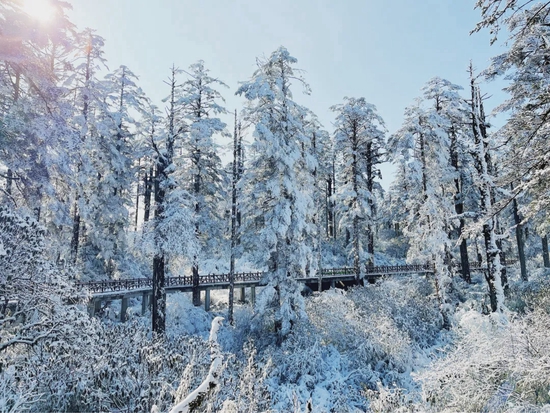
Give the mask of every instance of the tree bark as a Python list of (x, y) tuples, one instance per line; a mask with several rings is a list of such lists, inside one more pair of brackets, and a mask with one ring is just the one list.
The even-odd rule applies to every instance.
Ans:
[[(137, 180), (136, 198), (135, 211), (135, 222), (134, 220), (135, 227), (135, 231), (139, 230), (138, 229), (138, 221), (139, 207), (140, 187), (141, 180), (140, 177), (140, 173), (138, 169)], [(141, 160), (142, 159), (138, 159), (138, 167), (140, 166)]]
[[(475, 167), (481, 180), (479, 187), (480, 197), (481, 202), (480, 209), (482, 216), (491, 212), (492, 202), (492, 181), (490, 178), (490, 159), (488, 151), (488, 145), (485, 125), (485, 121), (481, 107), (480, 96), (479, 91), (475, 85), (472, 68), (470, 68), (471, 72), (471, 93), (472, 95), (471, 106), (472, 131), (476, 150), (473, 152)], [(500, 250), (495, 232), (496, 226), (496, 217), (492, 216), (488, 218), (483, 226), (483, 237), (484, 237), (488, 268), (485, 276), (489, 289), (489, 297), (492, 312), (502, 311), (504, 295), (502, 289)]]
[(229, 280), (228, 317), (228, 321), (232, 326), (234, 323), (233, 313), (234, 299), (235, 263), (236, 234), (237, 206), (237, 185), (238, 163), (238, 152), (237, 119), (237, 113), (235, 109), (235, 122), (233, 154), (232, 183), (232, 195), (231, 218), (231, 239), (230, 262)]
[(145, 172), (144, 179), (144, 222), (148, 222), (150, 218), (151, 204), (152, 187), (153, 179), (153, 167), (150, 167), (149, 173)]
[[(165, 258), (164, 251), (158, 250), (153, 259), (153, 281), (152, 304), (152, 328), (154, 333), (161, 335), (165, 334), (166, 312), (165, 272)], [(164, 158), (158, 161), (155, 183), (155, 202), (156, 204), (155, 217), (161, 219), (164, 207), (165, 195), (165, 191), (162, 187), (160, 181), (166, 179), (165, 171), (167, 160)]]
[(374, 228), (372, 223), (374, 219), (376, 213), (374, 201), (373, 197), (374, 181), (374, 166), (375, 162), (372, 142), (367, 143), (367, 150), (366, 154), (367, 160), (367, 189), (369, 192), (369, 198), (368, 203), (370, 210), (371, 217), (367, 226), (367, 252), (368, 254), (367, 265), (372, 266), (374, 265)]
[(71, 259), (73, 264), (75, 264), (77, 260), (79, 247), (79, 246), (81, 219), (78, 208), (78, 197), (74, 204), (73, 225), (71, 244)]
[[(521, 275), (522, 281), (528, 281), (528, 277), (526, 265), (526, 261), (524, 245), (523, 231), (523, 227), (521, 224), (521, 218), (519, 214), (518, 205), (516, 198), (514, 198), (512, 202), (512, 206), (515, 226), (516, 239), (518, 250), (518, 255), (520, 263)], [(513, 184), (511, 184), (512, 188), (513, 191)]]
[(153, 294), (152, 307), (152, 328), (153, 332), (159, 335), (163, 335), (165, 332), (166, 318), (166, 303), (165, 280), (165, 259), (164, 254), (157, 254), (153, 259), (153, 289), (152, 296)]
[[(352, 236), (353, 238), (354, 265), (355, 281), (359, 286), (361, 279), (360, 249), (359, 230), (359, 218), (356, 212), (353, 218)], [(355, 203), (358, 203), (358, 177), (359, 172), (357, 154), (358, 144), (357, 127), (354, 123), (353, 128), (352, 142), (353, 148), (352, 173), (353, 177), (353, 190), (355, 194)]]
[(334, 221), (333, 202), (331, 198), (334, 194), (332, 177), (330, 175), (327, 181), (327, 198), (326, 202), (327, 218), (327, 235), (329, 239), (334, 238)]
[(542, 238), (542, 249), (543, 253), (544, 267), (546, 268), (550, 268), (550, 257), (548, 245), (548, 239), (546, 234)]
[[(462, 189), (462, 181), (460, 175), (457, 146), (457, 139), (455, 131), (451, 129), (451, 137), (450, 154), (451, 164), (457, 173), (458, 176), (455, 179), (455, 187), (456, 191), (454, 198), (455, 212), (460, 216), (459, 220), (458, 235), (459, 240), (462, 237), (465, 225), (465, 219), (461, 216), (464, 212), (464, 205)], [(465, 238), (462, 238), (460, 245), (461, 271), (461, 276), (467, 283), (471, 283), (471, 278), (467, 246), (467, 242)]]

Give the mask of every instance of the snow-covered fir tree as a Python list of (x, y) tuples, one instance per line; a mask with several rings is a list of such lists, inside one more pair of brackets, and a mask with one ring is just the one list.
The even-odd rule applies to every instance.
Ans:
[(254, 141), (249, 151), (249, 159), (243, 180), (245, 187), (243, 214), (242, 242), (248, 254), (260, 267), (267, 264), (266, 285), (258, 299), (257, 309), (261, 316), (271, 315), (275, 320), (275, 328), (281, 336), (286, 336), (297, 321), (304, 316), (303, 299), (300, 294), (300, 288), (295, 279), (306, 272), (306, 266), (312, 247), (305, 242), (313, 229), (308, 218), (312, 211), (312, 193), (313, 181), (311, 171), (315, 161), (304, 155), (302, 148), (310, 146), (310, 137), (304, 131), (304, 119), (308, 112), (292, 99), (291, 87), (293, 82), (310, 90), (294, 66), (297, 61), (284, 47), (280, 47), (266, 59), (259, 61), (258, 67), (250, 80), (242, 83), (237, 92), (249, 101), (243, 114), (245, 121), (252, 124)]
[(130, 225), (129, 210), (131, 204), (130, 187), (134, 180), (134, 162), (137, 158), (133, 128), (136, 124), (130, 110), (142, 111), (144, 100), (143, 93), (136, 83), (137, 78), (125, 65), (110, 73), (102, 83), (103, 92), (101, 110), (95, 119), (96, 134), (92, 142), (93, 148), (93, 169), (98, 175), (90, 177), (88, 207), (89, 221), (86, 228), (86, 244), (83, 253), (87, 255), (85, 259), (89, 272), (102, 273), (109, 277), (119, 277), (124, 271), (127, 241), (126, 235)]
[[(404, 181), (398, 187), (407, 188), (408, 196), (406, 207), (407, 215), (403, 224), (403, 232), (409, 239), (408, 261), (433, 263), (435, 271), (435, 282), (442, 314), (447, 328), (449, 324), (449, 310), (446, 294), (446, 290), (450, 280), (449, 264), (445, 263), (451, 244), (449, 239), (450, 223), (448, 218), (454, 214), (452, 190), (454, 182), (454, 175), (449, 158), (450, 154), (450, 138), (445, 129), (448, 124), (435, 107), (422, 99), (417, 99), (413, 105), (406, 109), (404, 125), (389, 139), (390, 153), (393, 161), (403, 173), (398, 176)], [(430, 99), (431, 88), (429, 83), (425, 91), (425, 99)]]
[(382, 119), (376, 112), (375, 106), (366, 102), (365, 98), (345, 98), (344, 103), (330, 108), (337, 114), (335, 123), (334, 144), (334, 150), (340, 162), (337, 167), (337, 173), (339, 184), (334, 197), (339, 215), (339, 226), (350, 232), (351, 238), (349, 253), (354, 269), (357, 283), (364, 277), (364, 264), (374, 265), (374, 235), (376, 211), (374, 190), (376, 185), (375, 178), (381, 177), (377, 165), (381, 162), (380, 155), (384, 145), (385, 126)]
[(210, 254), (219, 249), (223, 240), (222, 215), (224, 211), (220, 206), (227, 193), (223, 185), (223, 169), (214, 138), (215, 134), (224, 133), (226, 125), (222, 122), (218, 116), (227, 112), (221, 104), (223, 99), (216, 86), (226, 86), (223, 82), (209, 75), (209, 70), (205, 68), (203, 60), (192, 65), (185, 73), (189, 78), (177, 88), (178, 104), (181, 110), (181, 115), (188, 123), (188, 131), (187, 138), (182, 144), (186, 164), (181, 172), (182, 182), (188, 182), (187, 190), (194, 196), (195, 228), (202, 250), (194, 259), (192, 270), (195, 289), (193, 295), (195, 304), (200, 306), (200, 297), (198, 288), (199, 278), (199, 261), (204, 255), (207, 250)]

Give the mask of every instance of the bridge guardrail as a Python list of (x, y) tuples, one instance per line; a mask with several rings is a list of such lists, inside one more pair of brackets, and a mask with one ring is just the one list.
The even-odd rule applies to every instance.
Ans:
[[(119, 291), (134, 290), (142, 288), (152, 288), (152, 278), (139, 278), (137, 279), (113, 280), (98, 281), (79, 283), (76, 285), (87, 288), (93, 293), (115, 292)], [(386, 274), (405, 273), (424, 272), (433, 271), (432, 264), (425, 264), (423, 265), (388, 266), (366, 267), (365, 274)], [(229, 278), (229, 274), (213, 274), (201, 275), (199, 278), (199, 285), (212, 284), (226, 284), (230, 282)], [(193, 285), (193, 276), (179, 276), (177, 277), (166, 277), (165, 282), (165, 287), (189, 286)], [(336, 268), (322, 269), (321, 274), (322, 277), (354, 275), (355, 271), (353, 267), (346, 267), (342, 268)], [(244, 272), (235, 274), (234, 282), (251, 282), (260, 281), (265, 273), (262, 272)]]
[[(92, 293), (101, 293), (134, 290), (145, 288), (152, 288), (152, 278), (139, 278), (137, 279), (111, 280), (77, 283), (77, 286), (87, 287)], [(433, 264), (414, 264), (410, 265), (384, 266), (365, 266), (365, 275), (374, 274), (400, 274), (420, 272), (433, 272), (434, 268)], [(215, 274), (201, 275), (199, 278), (199, 285), (212, 284), (229, 284), (229, 274), (224, 274)], [(321, 277), (354, 275), (355, 271), (353, 267), (344, 267), (342, 268), (326, 268), (321, 270)], [(165, 287), (192, 286), (193, 282), (192, 276), (181, 276), (179, 277), (166, 277), (165, 283)], [(244, 272), (235, 274), (234, 282), (251, 282), (260, 281), (265, 273), (262, 272)], [(477, 262), (470, 262), (470, 268), (473, 270), (485, 270), (483, 263)], [(512, 260), (506, 260), (503, 265), (512, 265), (518, 261)], [(458, 263), (455, 268), (460, 269)]]

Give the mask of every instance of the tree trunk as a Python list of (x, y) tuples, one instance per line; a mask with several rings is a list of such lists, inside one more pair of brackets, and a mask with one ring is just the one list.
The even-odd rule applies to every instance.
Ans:
[[(515, 226), (516, 239), (518, 250), (518, 255), (520, 263), (521, 275), (522, 281), (528, 281), (528, 277), (526, 265), (526, 260), (524, 247), (523, 228), (521, 224), (521, 218), (519, 214), (518, 205), (516, 198), (514, 198), (512, 203), (514, 220)], [(513, 183), (512, 186), (513, 191)]]
[(153, 332), (159, 335), (163, 335), (165, 333), (166, 319), (166, 303), (165, 280), (165, 258), (163, 254), (157, 254), (153, 259), (153, 289), (152, 294), (153, 298), (152, 303), (152, 328)]
[[(153, 259), (153, 282), (152, 305), (152, 328), (154, 333), (161, 335), (165, 334), (166, 309), (165, 274), (165, 258), (164, 251), (157, 251)], [(165, 191), (161, 184), (161, 180), (165, 181), (166, 177), (165, 172), (167, 159), (159, 159), (154, 183), (156, 208), (155, 211), (155, 218), (161, 219), (164, 207), (165, 195)]]
[(334, 194), (332, 177), (327, 178), (327, 199), (326, 203), (327, 215), (327, 235), (329, 239), (335, 238), (334, 221), (333, 202), (331, 198)]
[(235, 109), (235, 125), (234, 138), (233, 157), (232, 180), (232, 195), (231, 218), (231, 239), (230, 262), (229, 280), (228, 319), (229, 322), (232, 326), (234, 323), (233, 313), (234, 299), (235, 262), (236, 235), (237, 205), (237, 189), (238, 159), (238, 147), (237, 124), (237, 113)]
[(8, 169), (7, 171), (6, 184), (6, 192), (11, 198), (12, 194), (13, 178), (13, 173), (12, 169)]
[[(354, 260), (354, 266), (355, 280), (358, 285), (360, 284), (361, 276), (360, 251), (359, 228), (359, 218), (356, 212), (353, 218), (353, 228), (352, 228)], [(356, 125), (354, 125), (352, 138), (353, 152), (352, 168), (353, 182), (353, 189), (355, 196), (355, 203), (358, 204), (358, 176), (359, 172), (358, 168), (357, 149), (358, 143), (357, 145), (358, 138), (356, 129)]]
[(550, 268), (550, 257), (548, 245), (548, 239), (546, 234), (542, 238), (542, 250), (543, 254), (544, 266), (546, 268)]
[(150, 167), (149, 174), (145, 173), (144, 178), (144, 222), (148, 222), (150, 218), (151, 202), (152, 189), (153, 177), (153, 167)]
[(140, 187), (140, 175), (138, 171), (137, 188), (136, 192), (135, 217), (135, 222), (134, 220), (135, 227), (135, 231), (139, 230), (138, 229), (138, 221), (139, 207)]
[[(462, 237), (465, 225), (465, 219), (461, 216), (464, 212), (464, 204), (462, 190), (462, 181), (460, 175), (455, 178), (455, 186), (456, 192), (454, 196), (455, 212), (460, 216), (459, 221), (458, 236), (459, 240)], [(467, 246), (467, 242), (465, 238), (462, 238), (460, 245), (461, 271), (461, 276), (467, 283), (471, 283), (471, 278)], [(457, 147), (457, 136), (453, 128), (451, 131), (451, 139), (450, 154), (451, 164), (457, 173), (458, 175), (460, 173)]]
[[(200, 280), (199, 275), (199, 271), (198, 256), (193, 256), (192, 275), (192, 298), (194, 306), (201, 306), (200, 296), (199, 283)], [(195, 195), (197, 196), (199, 192), (199, 177), (195, 175)], [(200, 210), (200, 206), (198, 201), (195, 202), (195, 208), (196, 216), (198, 216)], [(198, 221), (195, 227), (195, 233), (198, 240), (199, 230), (200, 232)]]
[(369, 192), (369, 197), (368, 202), (370, 210), (370, 218), (367, 227), (367, 250), (368, 256), (367, 265), (372, 266), (374, 265), (374, 232), (373, 223), (376, 213), (374, 201), (373, 197), (374, 197), (373, 191), (374, 187), (374, 165), (375, 161), (373, 151), (372, 142), (367, 143), (367, 189)]
[[(471, 105), (471, 112), (472, 126), (475, 148), (473, 154), (475, 167), (480, 178), (479, 188), (481, 205), (480, 206), (481, 215), (490, 213), (492, 205), (492, 180), (490, 176), (490, 171), (488, 145), (484, 118), (480, 100), (481, 100), (479, 91), (476, 87), (473, 75), (473, 70), (471, 67), (471, 92), (472, 96)], [(502, 266), (500, 260), (500, 250), (495, 232), (496, 226), (496, 217), (490, 217), (483, 226), (483, 231), (487, 260), (487, 271), (485, 275), (489, 290), (489, 296), (492, 313), (502, 311), (504, 296), (501, 275)]]
[(78, 198), (75, 202), (74, 207), (73, 226), (71, 244), (71, 259), (73, 264), (75, 264), (77, 260), (78, 254), (80, 235), (80, 231), (81, 219), (78, 208)]
[[(238, 167), (237, 170), (237, 182), (241, 179), (244, 173), (244, 155), (245, 157), (244, 148), (242, 141), (241, 124), (239, 121), (237, 130), (238, 134), (237, 151)], [(237, 208), (237, 212), (236, 216), (237, 220), (237, 228), (240, 228), (242, 224), (242, 216), (241, 212), (239, 208)], [(240, 244), (240, 236), (238, 232), (236, 237), (237, 244)]]

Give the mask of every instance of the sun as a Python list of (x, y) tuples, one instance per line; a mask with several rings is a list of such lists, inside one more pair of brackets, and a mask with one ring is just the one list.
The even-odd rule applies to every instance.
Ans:
[(24, 12), (28, 14), (32, 18), (43, 23), (47, 23), (51, 21), (55, 16), (56, 11), (50, 0), (23, 0), (23, 8)]

